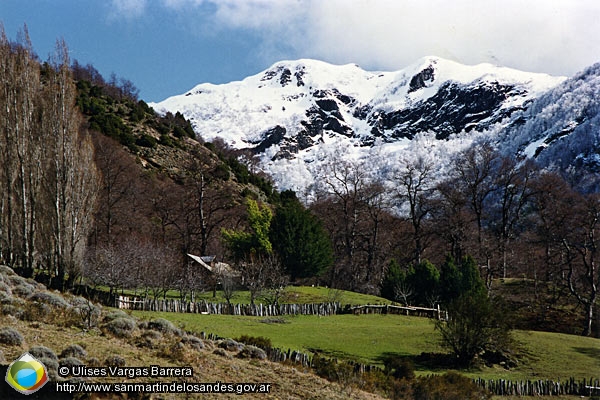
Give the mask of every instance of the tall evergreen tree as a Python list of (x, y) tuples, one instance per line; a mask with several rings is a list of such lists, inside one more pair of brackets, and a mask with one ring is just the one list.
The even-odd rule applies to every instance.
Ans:
[(277, 208), (271, 225), (270, 236), (274, 249), (279, 255), (284, 267), (292, 279), (318, 276), (331, 266), (333, 259), (333, 252), (330, 240), (318, 219), (300, 203), (293, 191), (286, 191), (281, 194), (281, 205)]

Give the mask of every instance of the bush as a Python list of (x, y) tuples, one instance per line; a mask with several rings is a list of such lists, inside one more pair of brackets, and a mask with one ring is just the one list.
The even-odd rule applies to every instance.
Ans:
[(118, 318), (122, 318), (133, 319), (130, 315), (125, 312), (121, 310), (112, 310), (105, 315), (102, 322), (106, 323)]
[(270, 338), (262, 337), (254, 337), (246, 335), (243, 335), (235, 340), (239, 342), (243, 343), (247, 345), (252, 345), (260, 348), (264, 350), (268, 350), (272, 348), (272, 343)]
[(176, 327), (173, 323), (163, 318), (159, 318), (152, 321), (148, 322), (147, 327), (149, 329), (158, 331), (164, 334), (174, 334), (178, 336), (182, 336), (182, 331)]
[(45, 346), (35, 346), (29, 349), (29, 353), (36, 358), (40, 359), (44, 358), (49, 359), (56, 361), (58, 361), (58, 358), (54, 352), (49, 348)]
[(56, 359), (45, 357), (39, 357), (34, 355), (35, 359), (36, 358), (45, 366), (48, 373), (49, 379), (52, 381), (57, 381), (61, 379), (62, 378), (58, 375), (58, 371), (59, 365), (58, 360)]
[(231, 359), (232, 357), (225, 349), (221, 348), (218, 348), (213, 351), (213, 354), (223, 357)]
[(12, 291), (10, 287), (6, 282), (0, 281), (0, 293), (4, 293), (10, 296), (11, 294), (12, 296)]
[(124, 338), (131, 337), (133, 333), (136, 328), (136, 324), (134, 320), (127, 318), (119, 317), (103, 325), (102, 327), (105, 332), (108, 332), (115, 336), (120, 338)]
[(510, 332), (501, 312), (498, 307), (494, 306), (484, 292), (471, 295), (463, 295), (448, 305), (449, 321), (436, 321), (436, 328), (441, 333), (441, 345), (451, 350), (455, 357), (456, 363), (459, 367), (467, 367), (472, 365), (476, 356), (486, 350), (492, 350), (496, 352), (502, 352), (510, 343)]
[(36, 292), (29, 296), (28, 299), (30, 301), (37, 302), (41, 304), (46, 304), (58, 308), (68, 308), (69, 305), (62, 296), (49, 292), (43, 291), (45, 292)]
[(0, 290), (0, 304), (11, 304), (13, 299), (11, 294), (8, 293)]
[(449, 372), (443, 375), (436, 375), (418, 378), (413, 385), (413, 399), (418, 400), (474, 400), (487, 399), (491, 398), (490, 394), (476, 385), (471, 379), (454, 372)]
[(32, 295), (35, 289), (32, 285), (26, 283), (22, 283), (13, 288), (12, 293), (19, 297), (23, 298), (27, 298)]
[(267, 356), (266, 352), (262, 349), (258, 347), (251, 345), (246, 345), (241, 351), (238, 355), (239, 358), (248, 358), (255, 359), (264, 360), (268, 357)]
[(200, 351), (204, 349), (205, 347), (204, 342), (200, 339), (194, 336), (185, 336), (181, 341), (184, 345), (188, 345), (189, 346), (195, 350)]
[(339, 382), (343, 384), (349, 384), (352, 379), (355, 375), (353, 366), (346, 362), (337, 362), (337, 360), (329, 359), (315, 355), (313, 359), (313, 367), (316, 374), (332, 382)]
[(124, 358), (120, 356), (116, 355), (112, 355), (112, 356), (107, 357), (104, 362), (104, 365), (108, 367), (123, 367), (127, 364)]
[(225, 339), (218, 344), (218, 347), (226, 350), (232, 352), (238, 352), (242, 350), (244, 346), (244, 345), (232, 339)]
[(0, 343), (11, 346), (22, 346), (24, 339), (20, 332), (15, 329), (11, 327), (5, 327), (0, 329)]
[(48, 320), (52, 313), (52, 308), (48, 305), (44, 303), (36, 302), (29, 302), (24, 304), (23, 311), (21, 315), (21, 319), (25, 321), (44, 321)]
[(67, 358), (62, 358), (58, 361), (60, 366), (65, 366), (70, 367), (75, 366), (86, 365), (81, 360), (75, 357), (65, 357)]
[(70, 302), (72, 306), (72, 312), (79, 325), (80, 326), (87, 329), (97, 326), (99, 320), (101, 315), (102, 311), (101, 307), (94, 304), (89, 300), (82, 297), (74, 297)]
[(160, 143), (163, 145), (170, 147), (174, 147), (175, 145), (173, 139), (167, 134), (161, 134), (160, 137)]
[(414, 368), (412, 361), (404, 357), (396, 356), (392, 356), (385, 360), (384, 364), (386, 373), (387, 373), (397, 379), (412, 379), (415, 377)]
[(15, 276), (16, 274), (13, 269), (9, 267), (4, 265), (0, 265), (0, 275), (9, 276)]
[(141, 136), (136, 139), (135, 144), (142, 147), (153, 148), (157, 147), (157, 140), (153, 137), (149, 135), (145, 134), (142, 134)]
[(87, 353), (85, 349), (81, 346), (77, 344), (71, 344), (62, 351), (59, 356), (61, 359), (64, 358), (72, 357), (84, 359), (87, 357)]
[(15, 303), (12, 303), (8, 304), (3, 304), (2, 307), (2, 314), (5, 315), (9, 315), (21, 320), (23, 320), (24, 319), (25, 311), (23, 307), (19, 305), (13, 304)]

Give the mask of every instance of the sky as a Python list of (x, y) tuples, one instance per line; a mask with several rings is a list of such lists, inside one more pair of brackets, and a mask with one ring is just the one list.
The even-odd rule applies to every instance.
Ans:
[(134, 83), (140, 91), (140, 98), (148, 102), (156, 102), (188, 90), (200, 83), (226, 83), (259, 73), (278, 61), (311, 58), (337, 64), (354, 63), (369, 71), (399, 70), (430, 54), (467, 64), (490, 63), (528, 71), (570, 76), (600, 60), (600, 1), (596, 0), (0, 0), (0, 19), (9, 38), (14, 39), (26, 23), (35, 50), (43, 61), (49, 58), (57, 39), (64, 38), (70, 50), (70, 56), (81, 64), (93, 64), (107, 79), (113, 73)]

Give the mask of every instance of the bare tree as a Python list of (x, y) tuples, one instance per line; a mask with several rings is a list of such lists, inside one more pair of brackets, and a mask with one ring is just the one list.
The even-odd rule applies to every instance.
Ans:
[(91, 249), (88, 254), (86, 260), (83, 273), (86, 278), (95, 285), (104, 285), (109, 287), (109, 293), (111, 297), (115, 294), (117, 289), (120, 288), (133, 286), (132, 273), (132, 268), (135, 258), (135, 251), (137, 244), (128, 240), (113, 245), (103, 244)]
[(91, 225), (88, 218), (95, 202), (97, 176), (93, 158), (93, 147), (87, 133), (81, 130), (82, 120), (75, 103), (76, 90), (70, 74), (68, 50), (65, 42), (61, 40), (57, 44), (50, 71), (47, 78), (43, 121), (47, 124), (43, 130), (48, 135), (46, 150), (49, 163), (46, 167), (45, 184), (50, 205), (49, 210), (51, 217), (51, 237), (48, 243), (51, 244), (52, 263), (59, 286), (63, 288), (67, 274), (72, 282), (83, 256), (82, 246)]
[(497, 238), (500, 255), (500, 274), (505, 279), (507, 275), (509, 244), (514, 239), (517, 225), (521, 220), (526, 206), (529, 202), (532, 196), (532, 191), (531, 182), (535, 172), (534, 164), (530, 161), (524, 161), (519, 164), (519, 160), (513, 158), (503, 157), (496, 173), (495, 182), (496, 190), (495, 188), (496, 202), (491, 214), (492, 218), (490, 225)]
[(396, 196), (399, 202), (399, 209), (405, 208), (413, 230), (412, 237), (414, 253), (413, 260), (416, 264), (420, 263), (422, 259), (422, 255), (426, 245), (427, 232), (425, 228), (425, 222), (432, 212), (432, 205), (431, 198), (434, 190), (433, 181), (433, 166), (432, 162), (421, 157), (414, 160), (405, 162), (404, 167), (394, 173)]
[(231, 300), (235, 294), (236, 288), (236, 280), (232, 275), (228, 274), (222, 274), (219, 279), (221, 283), (222, 290), (223, 292), (223, 296), (227, 302), (228, 305), (231, 306)]
[(600, 285), (600, 272), (597, 265), (600, 254), (600, 236), (596, 233), (600, 220), (600, 196), (595, 194), (586, 196), (582, 202), (582, 206), (578, 211), (576, 224), (571, 236), (563, 239), (563, 245), (565, 250), (566, 268), (566, 283), (570, 292), (585, 309), (585, 324), (582, 334), (589, 337), (592, 333), (592, 326), (594, 318), (594, 310), (598, 297), (598, 289)]
[(403, 300), (404, 305), (409, 307), (409, 299), (413, 296), (414, 292), (411, 286), (404, 280), (397, 283), (394, 287), (394, 296), (396, 301)]
[(98, 209), (96, 214), (95, 223), (94, 242), (113, 243), (115, 234), (123, 234), (127, 230), (118, 228), (132, 223), (132, 197), (135, 186), (131, 184), (135, 177), (131, 175), (135, 170), (135, 166), (130, 157), (113, 139), (101, 134), (93, 135), (95, 150), (95, 162), (100, 174), (100, 181), (98, 197)]
[(2, 106), (0, 117), (2, 121), (0, 138), (3, 149), (0, 156), (3, 165), (2, 176), (2, 216), (0, 238), (3, 242), (2, 256), (10, 264), (18, 262), (29, 276), (33, 271), (33, 254), (35, 250), (35, 238), (37, 203), (41, 178), (41, 142), (38, 132), (39, 128), (37, 114), (39, 110), (40, 73), (39, 64), (33, 50), (26, 26), (19, 33), (17, 43), (10, 43), (2, 27), (0, 27), (0, 52), (2, 56), (0, 63), (1, 88), (0, 99)]

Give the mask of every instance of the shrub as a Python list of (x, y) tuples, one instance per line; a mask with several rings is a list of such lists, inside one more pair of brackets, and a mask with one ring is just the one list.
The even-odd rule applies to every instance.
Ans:
[(471, 295), (462, 295), (448, 305), (449, 321), (436, 321), (436, 329), (441, 333), (441, 345), (451, 350), (455, 357), (457, 365), (461, 367), (466, 367), (471, 365), (478, 354), (485, 350), (502, 351), (510, 342), (510, 333), (507, 322), (503, 320), (503, 315), (497, 306), (492, 303), (484, 292)]
[(5, 315), (9, 315), (21, 320), (25, 318), (24, 317), (25, 311), (23, 307), (15, 304), (13, 303), (9, 303), (11, 304), (3, 304), (2, 307), (2, 314)]
[(332, 360), (317, 356), (313, 357), (313, 367), (316, 374), (324, 378), (333, 382), (339, 382), (344, 385), (348, 385), (356, 377), (353, 366), (346, 362), (342, 362), (338, 363), (337, 360)]
[(243, 343), (247, 345), (252, 345), (260, 348), (264, 350), (268, 350), (272, 348), (272, 343), (270, 338), (262, 337), (254, 337), (246, 335), (242, 335), (241, 337), (236, 339), (239, 342)]
[(13, 269), (9, 267), (4, 265), (0, 265), (0, 275), (9, 276), (15, 276), (16, 274)]
[(416, 380), (413, 385), (413, 398), (416, 400), (473, 400), (487, 399), (491, 398), (490, 394), (476, 385), (473, 380), (454, 372), (449, 372), (442, 375), (434, 375), (426, 377), (421, 377)]
[(392, 376), (397, 379), (407, 378), (408, 379), (413, 379), (415, 376), (413, 363), (408, 359), (403, 357), (397, 356), (393, 356), (384, 361), (385, 371)]
[(65, 366), (69, 367), (76, 366), (84, 365), (83, 361), (75, 357), (65, 357), (67, 358), (62, 358), (58, 361), (60, 366)]
[(148, 329), (155, 330), (160, 332), (164, 334), (174, 334), (178, 336), (182, 336), (182, 331), (176, 327), (173, 323), (163, 318), (159, 318), (147, 323)]
[(11, 294), (12, 296), (12, 291), (10, 287), (6, 282), (2, 281), (0, 281), (0, 293), (4, 293), (10, 296)]
[(5, 327), (0, 329), (0, 343), (11, 346), (22, 346), (24, 339), (20, 332), (15, 329), (11, 327)]
[(104, 365), (108, 367), (123, 367), (127, 364), (126, 363), (125, 359), (120, 356), (116, 355), (112, 355), (112, 356), (107, 357), (104, 362)]
[(65, 358), (72, 357), (84, 359), (86, 358), (87, 354), (86, 350), (81, 346), (77, 344), (72, 344), (68, 346), (60, 353), (59, 357), (61, 358)]
[(29, 349), (29, 353), (36, 358), (40, 359), (43, 358), (52, 359), (50, 360), (58, 361), (58, 358), (54, 352), (49, 348), (45, 346), (35, 346)]
[(137, 138), (135, 142), (136, 145), (143, 147), (151, 148), (155, 148), (157, 145), (157, 140), (153, 137), (149, 135), (145, 134), (143, 134)]
[(161, 134), (159, 139), (161, 144), (170, 147), (174, 147), (175, 145), (175, 144), (172, 138), (167, 134)]
[(231, 359), (232, 357), (225, 349), (221, 348), (218, 348), (213, 351), (213, 354), (223, 357)]
[(62, 296), (50, 292), (44, 291), (38, 291), (29, 296), (28, 299), (30, 301), (37, 302), (43, 304), (49, 305), (58, 308), (68, 308), (69, 305)]
[(238, 355), (239, 358), (250, 358), (255, 359), (264, 360), (268, 357), (267, 356), (266, 352), (262, 349), (258, 347), (251, 345), (246, 345)]
[(121, 310), (113, 310), (109, 312), (104, 316), (103, 321), (104, 322), (106, 323), (118, 318), (122, 318), (133, 319), (130, 315), (125, 312)]
[(36, 302), (29, 302), (24, 305), (23, 309), (23, 313), (21, 315), (21, 319), (25, 321), (45, 321), (49, 318), (52, 313), (52, 308), (48, 305), (44, 303)]
[(97, 306), (87, 299), (80, 297), (74, 297), (70, 302), (72, 306), (72, 312), (74, 316), (78, 321), (80, 326), (84, 328), (90, 329), (93, 327), (97, 326), (99, 320), (102, 312), (101, 307)]
[(182, 343), (189, 346), (193, 349), (199, 351), (203, 350), (205, 347), (204, 342), (200, 339), (194, 336), (184, 336), (186, 337), (182, 338), (181, 343)]
[(103, 331), (108, 332), (117, 337), (122, 338), (131, 337), (133, 333), (136, 328), (136, 324), (134, 320), (127, 318), (119, 317), (101, 326), (103, 327)]
[(242, 350), (244, 346), (244, 345), (232, 339), (226, 339), (221, 341), (217, 346), (221, 348), (231, 352), (238, 352)]
[(139, 347), (154, 348), (157, 346), (157, 342), (161, 340), (163, 336), (160, 332), (152, 330), (145, 330), (142, 334), (140, 338), (135, 344)]
[(61, 379), (62, 378), (58, 375), (58, 371), (59, 365), (58, 360), (56, 359), (45, 357), (39, 357), (34, 355), (35, 359), (36, 358), (45, 366), (48, 373), (49, 379), (52, 381), (57, 381)]
[(0, 290), (0, 304), (11, 304), (12, 300), (12, 298), (11, 294), (8, 293)]
[(17, 296), (23, 298), (27, 298), (32, 295), (35, 289), (34, 286), (26, 283), (22, 283), (14, 287), (12, 292)]

